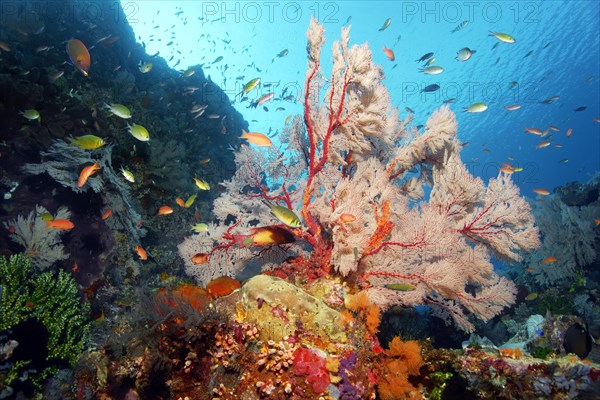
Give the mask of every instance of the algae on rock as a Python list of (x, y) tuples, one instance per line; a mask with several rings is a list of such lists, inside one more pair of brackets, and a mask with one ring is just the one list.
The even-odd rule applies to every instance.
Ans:
[(258, 326), (262, 340), (282, 341), (284, 337), (292, 335), (298, 329), (302, 329), (326, 341), (333, 340), (345, 341), (345, 335), (339, 322), (339, 312), (326, 305), (324, 301), (281, 279), (265, 275), (258, 275), (247, 281), (241, 289), (241, 300), (238, 304), (238, 317), (246, 322), (254, 323)]

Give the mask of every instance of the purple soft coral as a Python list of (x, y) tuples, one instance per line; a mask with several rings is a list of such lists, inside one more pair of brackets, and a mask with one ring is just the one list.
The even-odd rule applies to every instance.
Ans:
[(340, 384), (338, 385), (338, 389), (340, 393), (339, 400), (359, 400), (360, 398), (359, 392), (357, 390), (352, 384), (348, 378), (347, 371), (351, 370), (356, 365), (357, 361), (357, 357), (355, 353), (351, 353), (351, 354), (342, 360), (341, 359), (339, 370), (339, 375), (341, 378)]

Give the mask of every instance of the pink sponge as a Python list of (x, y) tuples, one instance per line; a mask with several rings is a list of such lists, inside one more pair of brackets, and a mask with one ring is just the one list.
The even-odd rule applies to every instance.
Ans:
[(330, 383), (329, 374), (326, 368), (326, 360), (312, 350), (305, 348), (298, 348), (294, 353), (294, 373), (301, 376), (308, 375), (307, 382), (311, 384), (312, 388), (315, 393), (322, 393)]

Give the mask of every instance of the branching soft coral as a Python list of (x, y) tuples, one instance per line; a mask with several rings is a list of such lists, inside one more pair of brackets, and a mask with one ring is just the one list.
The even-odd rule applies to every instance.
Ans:
[[(12, 220), (4, 224), (6, 228), (13, 231), (10, 236), (12, 240), (24, 247), (24, 254), (30, 258), (31, 262), (37, 269), (42, 270), (48, 269), (56, 262), (68, 258), (61, 240), (61, 235), (66, 231), (55, 230), (49, 229), (46, 222), (42, 219), (42, 215), (49, 212), (43, 207), (36, 204), (36, 210), (29, 213), (27, 217), (18, 215), (16, 219)], [(68, 219), (71, 215), (70, 211), (63, 207), (56, 211), (55, 219)]]
[(409, 380), (409, 376), (419, 375), (419, 369), (423, 364), (423, 360), (420, 353), (420, 345), (415, 341), (409, 341), (403, 342), (397, 336), (389, 343), (389, 349), (385, 351), (384, 365), (378, 386), (379, 397), (383, 400), (408, 399), (421, 399), (420, 387), (415, 387)]

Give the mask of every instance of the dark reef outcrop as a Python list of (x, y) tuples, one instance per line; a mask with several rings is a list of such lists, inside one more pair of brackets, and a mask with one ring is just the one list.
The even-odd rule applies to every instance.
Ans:
[[(241, 130), (249, 127), (241, 114), (235, 110), (226, 94), (204, 74), (199, 66), (195, 67), (196, 74), (186, 77), (180, 72), (169, 68), (165, 60), (158, 55), (147, 54), (143, 45), (139, 43), (118, 0), (91, 1), (2, 1), (0, 16), (0, 118), (2, 125), (0, 132), (0, 246), (4, 255), (21, 251), (9, 238), (9, 233), (3, 224), (18, 215), (26, 215), (38, 204), (45, 205), (51, 213), (62, 205), (72, 210), (76, 228), (64, 237), (66, 248), (72, 257), (64, 261), (63, 268), (70, 268), (77, 261), (83, 272), (77, 279), (85, 285), (100, 277), (111, 261), (107, 255), (117, 243), (114, 227), (110, 227), (98, 217), (108, 205), (104, 194), (78, 194), (62, 186), (45, 174), (31, 176), (22, 171), (23, 164), (45, 162), (40, 153), (48, 149), (54, 140), (90, 134), (100, 136), (113, 145), (112, 164), (116, 170), (122, 166), (132, 169), (138, 180), (131, 188), (132, 196), (149, 241), (184, 225), (192, 224), (199, 211), (205, 219), (217, 190), (200, 193), (194, 209), (174, 219), (170, 225), (154, 218), (158, 207), (179, 197), (186, 198), (196, 191), (192, 177), (200, 176), (213, 186), (233, 175), (234, 155), (227, 146), (238, 144)], [(77, 38), (87, 46), (91, 57), (91, 66), (87, 78), (71, 65), (64, 44), (71, 38)], [(127, 122), (143, 125), (150, 133), (150, 143), (139, 142), (127, 132)], [(124, 120), (110, 114), (103, 103), (124, 104), (132, 111), (133, 118)], [(27, 109), (36, 109), (42, 120), (28, 120), (19, 113)], [(190, 111), (194, 105), (206, 106), (204, 115), (196, 119)], [(147, 74), (140, 71), (139, 63), (151, 62), (154, 66)], [(174, 246), (185, 232), (170, 236)], [(201, 164), (199, 160), (211, 157), (211, 163)], [(171, 245), (162, 238), (160, 245)], [(91, 241), (91, 232), (97, 239)]]

